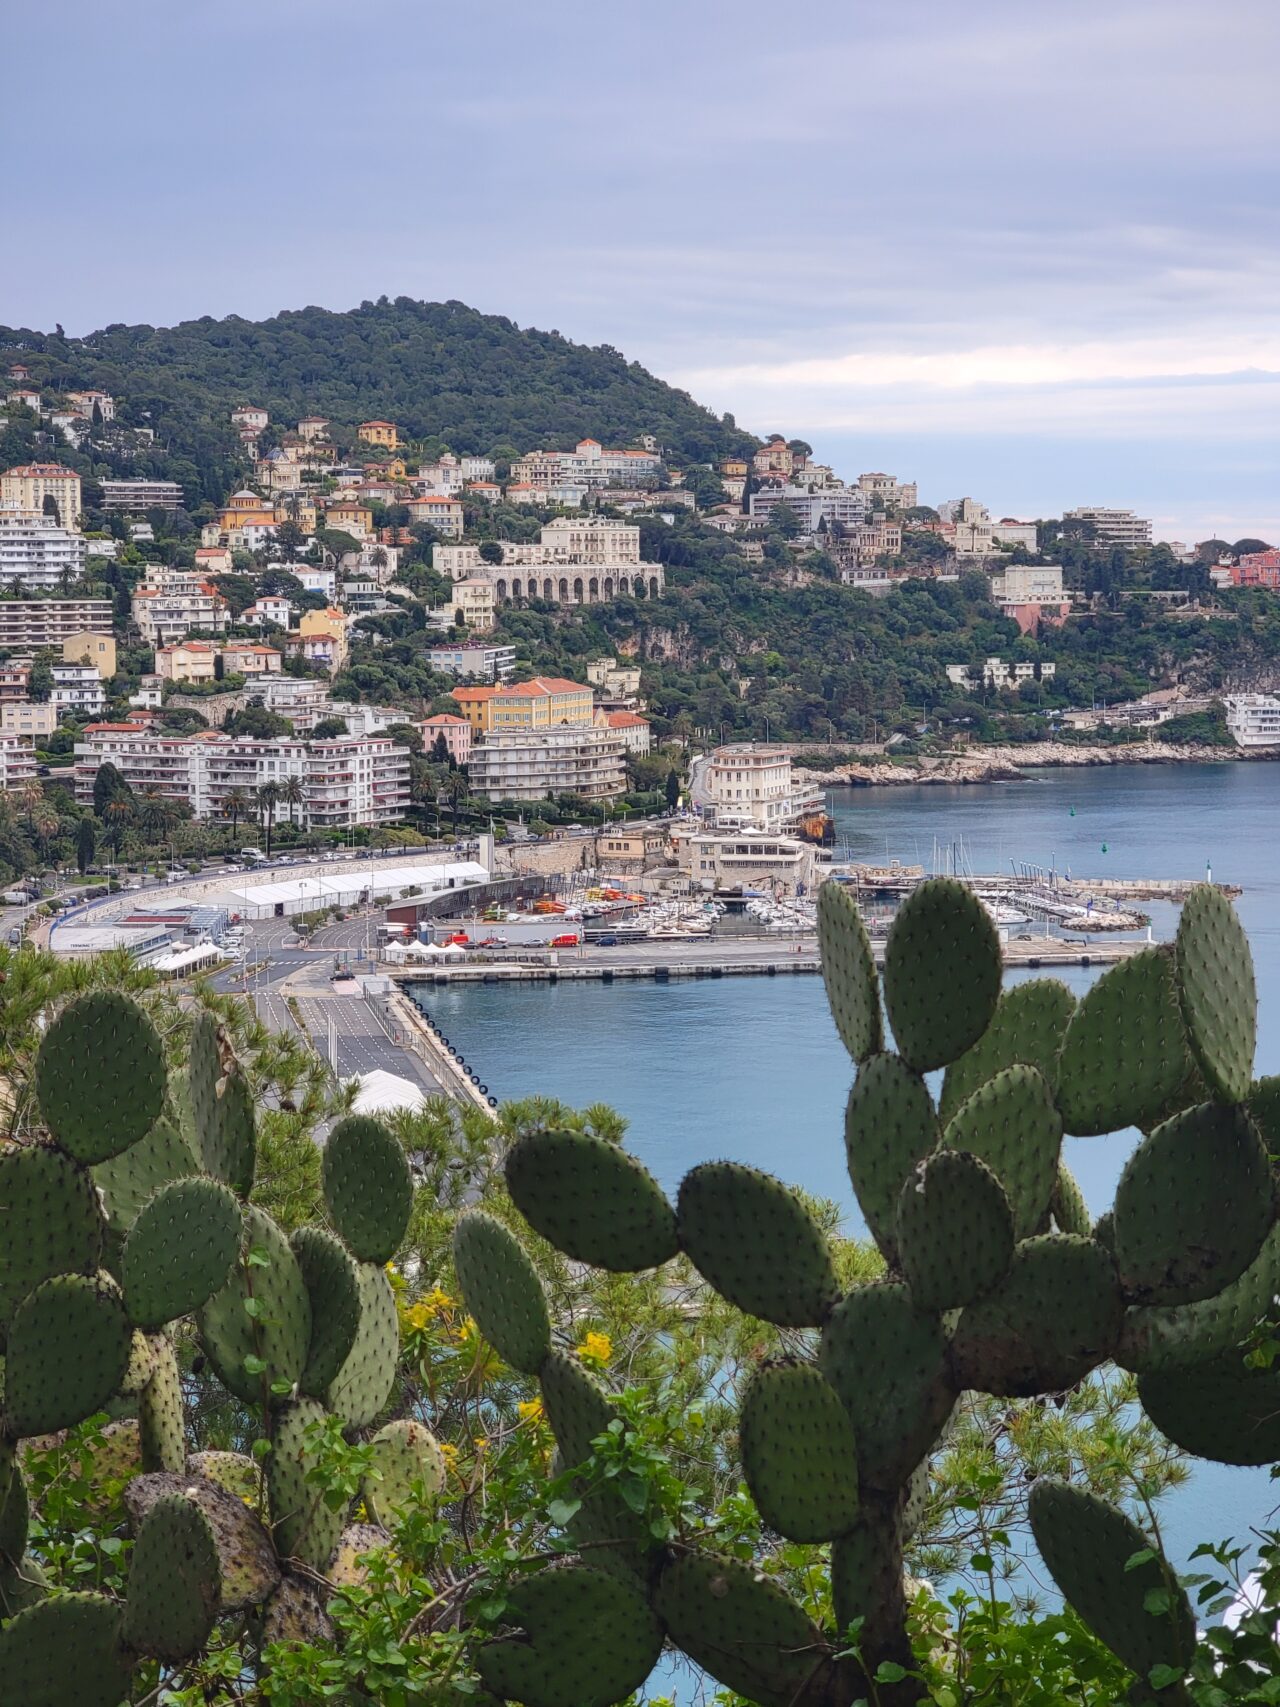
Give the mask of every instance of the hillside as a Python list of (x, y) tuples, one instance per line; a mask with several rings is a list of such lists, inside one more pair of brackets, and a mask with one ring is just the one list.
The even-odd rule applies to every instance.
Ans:
[(273, 423), (290, 425), (307, 412), (330, 416), (341, 436), (364, 418), (393, 419), (406, 437), (443, 439), (457, 454), (570, 446), (584, 435), (622, 445), (650, 432), (682, 459), (708, 461), (757, 442), (609, 346), (581, 346), (556, 333), (521, 328), (509, 319), (481, 313), (459, 302), (430, 303), (399, 297), (340, 313), (310, 306), (261, 321), (203, 318), (167, 328), (114, 325), (77, 340), (46, 332), (0, 327), (0, 357), (26, 363), (33, 382), (47, 389), (99, 387), (121, 399), (121, 418), (132, 425), (150, 424), (177, 455), (198, 461), (232, 441), (227, 415), (236, 404), (251, 402), (269, 409)]

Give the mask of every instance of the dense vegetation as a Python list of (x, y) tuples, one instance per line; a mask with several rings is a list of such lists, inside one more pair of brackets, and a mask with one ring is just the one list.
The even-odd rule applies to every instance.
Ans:
[(267, 408), (274, 423), (290, 426), (309, 412), (329, 416), (341, 441), (350, 440), (360, 420), (393, 419), (409, 439), (441, 441), (458, 453), (512, 455), (540, 445), (568, 447), (588, 434), (607, 444), (630, 444), (639, 434), (652, 434), (683, 459), (707, 462), (755, 442), (726, 416), (723, 421), (610, 346), (589, 347), (454, 303), (429, 303), (402, 297), (368, 302), (346, 313), (310, 307), (258, 322), (206, 317), (169, 328), (114, 325), (79, 339), (32, 330), (0, 327), (0, 351), (30, 367), (32, 384), (51, 390), (102, 388), (119, 399), (121, 422), (151, 427), (170, 455), (193, 465), (202, 498), (219, 502), (229, 488), (226, 468), (237, 447), (229, 419), (231, 408), (248, 402)]

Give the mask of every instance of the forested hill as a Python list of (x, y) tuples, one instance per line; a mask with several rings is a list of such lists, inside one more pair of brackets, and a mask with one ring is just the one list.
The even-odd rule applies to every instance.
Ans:
[(590, 347), (452, 302), (432, 303), (401, 297), (338, 313), (311, 306), (260, 321), (203, 318), (167, 328), (112, 325), (85, 338), (0, 327), (0, 356), (27, 364), (33, 382), (50, 390), (102, 388), (121, 401), (121, 418), (131, 425), (149, 425), (180, 454), (197, 457), (223, 434), (231, 408), (246, 402), (267, 408), (275, 424), (290, 426), (308, 412), (328, 416), (340, 430), (371, 418), (393, 419), (408, 438), (440, 438), (459, 454), (569, 447), (584, 435), (622, 446), (650, 433), (685, 459), (707, 462), (757, 442), (607, 345)]

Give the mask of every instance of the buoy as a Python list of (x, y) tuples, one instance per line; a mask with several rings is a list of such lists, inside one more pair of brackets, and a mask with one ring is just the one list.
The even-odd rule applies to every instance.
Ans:
[(1107, 843), (1103, 842), (1101, 846), (1101, 850), (1104, 854), (1108, 852), (1108, 848)]

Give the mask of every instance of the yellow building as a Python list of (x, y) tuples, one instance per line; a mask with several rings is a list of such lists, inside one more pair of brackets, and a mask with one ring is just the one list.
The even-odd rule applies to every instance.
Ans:
[(459, 617), (468, 629), (476, 633), (487, 633), (495, 626), (495, 589), (492, 583), (481, 578), (469, 578), (455, 583), (450, 594), (456, 621)]
[(394, 423), (383, 421), (365, 421), (358, 426), (358, 437), (362, 442), (394, 449), (398, 446), (397, 428)]
[(163, 680), (175, 682), (211, 682), (216, 679), (218, 648), (213, 642), (194, 640), (183, 643), (155, 649), (155, 673)]
[(460, 687), (453, 690), (453, 697), (475, 733), (482, 735), (509, 730), (546, 729), (567, 725), (592, 725), (594, 716), (592, 688), (565, 679), (536, 677), (527, 682), (503, 687)]
[(79, 530), (82, 507), (81, 480), (78, 473), (56, 464), (30, 463), (13, 467), (0, 474), (0, 502), (16, 505), (25, 512), (39, 514), (44, 512), (46, 498), (51, 498), (56, 505), (58, 525), (70, 530)]
[(89, 664), (95, 666), (104, 681), (116, 675), (117, 665), (116, 642), (111, 635), (82, 630), (64, 639), (62, 650), (63, 662), (75, 664)]
[(348, 619), (346, 613), (340, 609), (331, 606), (320, 610), (303, 611), (300, 618), (298, 632), (304, 642), (326, 639), (332, 642), (333, 668), (335, 672), (345, 666), (348, 653)]
[(318, 518), (317, 506), (314, 497), (294, 493), (276, 498), (274, 506), (274, 514), (276, 525), (289, 521), (294, 524), (306, 535), (315, 534)]
[(357, 539), (365, 537), (373, 530), (373, 512), (363, 505), (353, 500), (342, 499), (330, 504), (326, 511), (324, 525), (328, 529), (348, 532)]
[(219, 517), (219, 528), (224, 533), (244, 527), (262, 527), (273, 528), (276, 524), (276, 517), (273, 505), (246, 488), (233, 493)]

